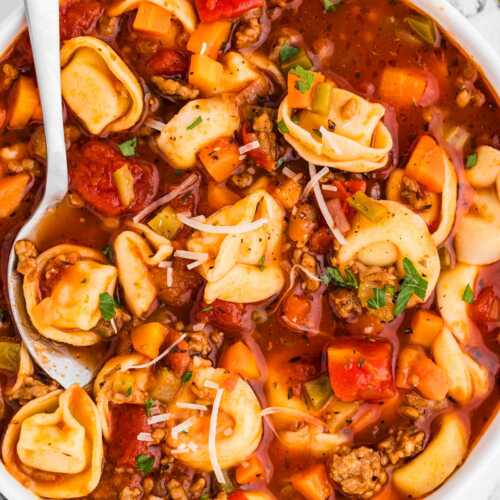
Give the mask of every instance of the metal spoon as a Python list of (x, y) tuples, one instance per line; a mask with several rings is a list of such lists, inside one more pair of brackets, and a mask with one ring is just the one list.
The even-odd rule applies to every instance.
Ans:
[[(46, 216), (53, 212), (57, 205), (66, 195), (68, 188), (67, 162), (62, 108), (60, 66), (59, 9), (59, 0), (24, 0), (25, 7), (43, 113), (47, 150), (47, 167), (45, 193), (37, 209), (18, 234), (14, 242), (26, 239), (36, 242), (37, 232)], [(84, 386), (89, 384), (102, 363), (107, 350), (106, 346), (98, 344), (94, 347), (75, 348), (71, 346), (54, 342), (43, 337), (33, 328), (26, 310), (22, 286), (22, 277), (16, 270), (17, 259), (13, 245), (8, 259), (7, 278), (8, 291), (11, 313), (18, 331), (30, 354), (41, 368), (52, 378), (66, 388), (75, 383)]]

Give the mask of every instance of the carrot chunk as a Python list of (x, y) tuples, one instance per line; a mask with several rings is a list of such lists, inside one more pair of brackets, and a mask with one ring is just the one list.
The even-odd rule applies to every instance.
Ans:
[(208, 186), (207, 195), (207, 201), (209, 209), (214, 212), (225, 206), (232, 205), (238, 201), (240, 197), (226, 186), (222, 184), (217, 184), (213, 182), (209, 182)]
[(407, 176), (422, 184), (425, 188), (434, 193), (442, 193), (444, 187), (445, 167), (445, 153), (432, 137), (428, 135), (423, 135), (419, 140), (410, 158), (405, 170)]
[(163, 35), (167, 35), (171, 29), (172, 21), (172, 15), (165, 9), (155, 4), (147, 2), (141, 2), (139, 6), (133, 25), (134, 30), (140, 31), (154, 35), (160, 36)]
[(21, 173), (16, 175), (4, 177), (0, 179), (0, 218), (9, 217), (20, 205), (28, 189), (28, 187), (31, 181), (31, 176), (26, 173)]
[(424, 94), (427, 84), (427, 79), (425, 75), (417, 70), (413, 69), (403, 68), (387, 67), (383, 71), (379, 86), (379, 93), (381, 98), (385, 101), (398, 107), (406, 107), (416, 105)]
[(303, 109), (310, 108), (312, 103), (313, 95), (316, 86), (325, 80), (324, 75), (300, 68), (299, 73), (301, 74), (296, 74), (297, 69), (292, 69), (288, 74), (288, 104), (291, 109)]
[(37, 110), (40, 110), (40, 102), (37, 88), (33, 79), (25, 76), (21, 76), (14, 85), (9, 101), (9, 113), (8, 126), (12, 129), (19, 129), (24, 128), (37, 113)]
[(221, 138), (206, 146), (200, 151), (199, 158), (204, 167), (213, 179), (218, 182), (223, 182), (232, 175), (240, 163), (239, 147), (228, 137)]
[(255, 357), (250, 349), (242, 341), (238, 341), (230, 346), (224, 353), (221, 359), (220, 366), (247, 379), (256, 379), (260, 377), (260, 371)]
[(419, 310), (412, 316), (411, 327), (412, 332), (410, 336), (410, 340), (412, 343), (420, 345), (424, 347), (431, 347), (436, 337), (441, 332), (444, 325), (443, 319), (439, 316), (431, 312), (424, 310)]
[(235, 474), (236, 480), (238, 484), (248, 484), (256, 481), (262, 477), (264, 473), (264, 467), (261, 461), (257, 456), (254, 455), (239, 465), (236, 469)]
[(301, 494), (308, 500), (324, 500), (328, 498), (332, 495), (333, 491), (332, 487), (328, 479), (326, 469), (324, 464), (316, 464), (300, 472), (295, 474), (290, 478), (293, 488)]
[(188, 50), (196, 54), (204, 54), (214, 59), (217, 59), (219, 51), (224, 43), (228, 38), (230, 33), (232, 24), (228, 21), (217, 21), (210, 23), (200, 23), (196, 29), (191, 35), (188, 42), (187, 47)]

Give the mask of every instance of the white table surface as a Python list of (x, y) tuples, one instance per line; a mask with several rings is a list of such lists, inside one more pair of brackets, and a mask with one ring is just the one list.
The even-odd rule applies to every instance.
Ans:
[[(479, 30), (482, 35), (490, 42), (492, 49), (500, 53), (500, 0), (450, 0)], [(485, 471), (484, 477), (475, 486), (474, 491), (463, 491), (461, 497), (449, 500), (500, 500), (500, 473), (493, 474)], [(0, 0), (0, 19), (7, 15), (13, 7), (19, 4), (22, 0)], [(305, 0), (308, 1), (320, 1), (318, 0)]]

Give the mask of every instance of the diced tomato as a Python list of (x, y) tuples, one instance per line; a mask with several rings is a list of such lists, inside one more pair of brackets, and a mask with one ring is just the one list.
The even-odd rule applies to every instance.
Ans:
[(471, 307), (471, 313), (473, 320), (479, 323), (494, 323), (500, 321), (500, 298), (497, 296), (493, 287), (486, 287), (481, 291)]
[(136, 457), (139, 455), (148, 455), (154, 457), (156, 466), (159, 462), (159, 449), (152, 446), (146, 442), (137, 440), (137, 435), (142, 432), (151, 432), (151, 427), (148, 423), (145, 407), (141, 405), (124, 404), (111, 406), (111, 441), (108, 449), (111, 461), (118, 467), (130, 467), (135, 469), (136, 465)]
[[(249, 157), (253, 159), (256, 164), (260, 167), (270, 172), (274, 170), (276, 163), (270, 154), (260, 147), (246, 153)], [(243, 144), (249, 144), (258, 140), (257, 136), (254, 132), (250, 131), (248, 124), (245, 124), (242, 129), (241, 133)]]
[[(70, 167), (69, 171), (71, 189), (77, 192), (92, 208), (106, 216), (117, 216), (127, 213), (134, 213), (138, 212), (151, 202), (157, 194), (159, 181), (159, 176), (157, 168), (154, 164), (137, 159), (124, 157), (113, 143), (104, 141), (92, 140), (79, 149), (75, 148), (70, 151), (69, 159)], [(127, 165), (134, 179), (134, 201), (130, 207), (125, 207), (121, 204), (116, 186), (113, 180), (113, 172), (124, 166)]]
[(197, 320), (207, 322), (227, 333), (240, 333), (251, 330), (253, 326), (253, 322), (251, 318), (251, 311), (248, 305), (219, 300), (215, 300), (213, 304), (209, 305), (202, 303), (200, 311), (197, 315)]
[(319, 288), (316, 292), (305, 295), (299, 284), (286, 299), (283, 304), (282, 309), (281, 321), (291, 330), (293, 331), (311, 334), (313, 335), (319, 333), (322, 313), (322, 304), (324, 291), (324, 287)]
[(98, 20), (101, 16), (104, 10), (103, 4), (96, 0), (87, 0), (76, 1), (67, 1), (60, 7), (60, 30), (61, 40), (66, 40), (88, 34), (94, 29)]
[[(187, 369), (191, 361), (191, 359), (188, 351), (189, 345), (186, 341), (182, 341), (177, 344), (173, 351), (169, 353), (166, 359), (168, 365), (176, 375), (181, 376)], [(169, 345), (171, 345), (179, 340), (181, 334), (176, 330), (170, 329), (166, 342)]]
[(392, 397), (395, 392), (392, 371), (392, 345), (387, 341), (381, 340), (373, 341), (362, 339), (336, 339), (328, 349), (328, 363), (331, 386), (336, 396), (343, 401), (349, 402), (360, 400), (373, 401)]
[(188, 55), (178, 50), (163, 48), (156, 52), (147, 62), (146, 66), (148, 71), (151, 76), (160, 75), (168, 76), (185, 75), (189, 68), (189, 59)]
[(263, 7), (264, 4), (264, 0), (196, 0), (196, 6), (200, 17), (203, 22), (212, 22), (227, 19), (236, 19), (246, 12), (254, 8)]
[(366, 181), (362, 180), (355, 179), (346, 181), (338, 180), (333, 180), (331, 185), (335, 187), (337, 191), (324, 190), (323, 192), (325, 199), (340, 199), (341, 201), (345, 201), (357, 192), (360, 191), (365, 192), (367, 186)]

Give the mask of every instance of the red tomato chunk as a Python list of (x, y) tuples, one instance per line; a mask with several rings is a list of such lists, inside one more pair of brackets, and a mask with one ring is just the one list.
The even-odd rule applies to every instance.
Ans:
[[(133, 158), (126, 158), (121, 154), (116, 146), (110, 142), (93, 140), (85, 144), (80, 150), (72, 149), (70, 153), (70, 187), (80, 195), (84, 201), (97, 211), (107, 216), (117, 216), (127, 213), (134, 213), (138, 212), (150, 203), (157, 194), (159, 182), (159, 176), (156, 166), (151, 163)], [(134, 201), (130, 207), (124, 207), (120, 201), (118, 191), (113, 180), (113, 172), (125, 165), (128, 166), (134, 180)]]
[(394, 395), (394, 385), (392, 371), (392, 345), (386, 341), (371, 341), (363, 339), (337, 339), (328, 349), (328, 366), (331, 385), (335, 394), (340, 400), (348, 402), (359, 400), (371, 401), (389, 398)]
[(200, 17), (203, 22), (212, 22), (224, 19), (233, 19), (237, 18), (249, 10), (259, 7), (262, 7), (264, 4), (263, 0), (196, 0), (196, 6)]
[(135, 469), (136, 465), (136, 457), (139, 455), (148, 455), (155, 458), (158, 454), (158, 450), (146, 442), (137, 440), (138, 434), (142, 432), (151, 432), (151, 427), (148, 423), (145, 409), (142, 405), (123, 404), (112, 406), (112, 427), (111, 442), (109, 448), (110, 458), (117, 467), (130, 467)]
[(500, 321), (500, 298), (495, 293), (494, 287), (487, 287), (482, 290), (474, 302), (471, 309), (472, 316), (474, 320), (480, 323), (495, 323)]
[(183, 75), (187, 73), (189, 66), (189, 58), (184, 52), (172, 49), (166, 48), (158, 51), (148, 60), (147, 67), (150, 75), (159, 75), (170, 76)]
[(66, 40), (88, 34), (94, 29), (104, 10), (103, 6), (97, 0), (88, 0), (86, 1), (68, 1), (61, 7), (60, 26), (62, 40)]

